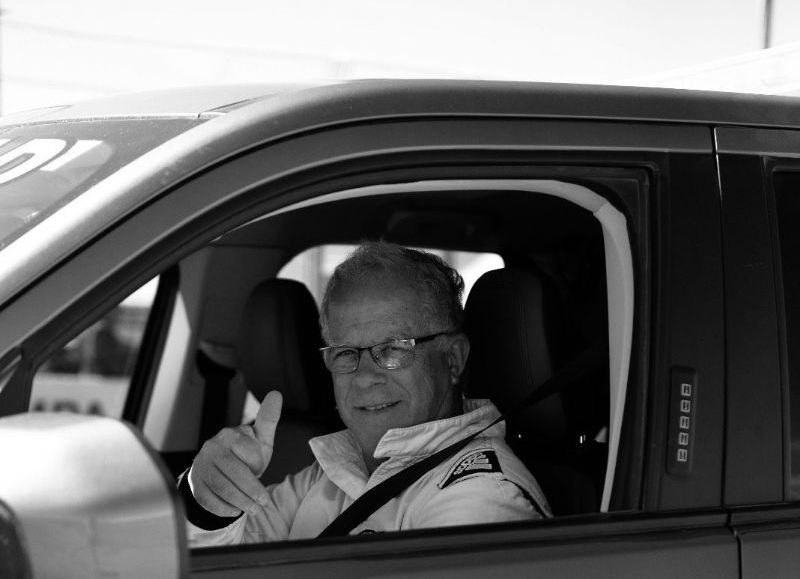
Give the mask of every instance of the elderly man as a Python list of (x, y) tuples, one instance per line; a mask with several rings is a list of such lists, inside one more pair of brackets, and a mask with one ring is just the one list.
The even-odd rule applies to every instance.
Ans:
[[(332, 373), (337, 409), (347, 429), (309, 441), (317, 462), (281, 482), (265, 488), (258, 479), (269, 463), (281, 405), (280, 393), (271, 392), (266, 396), (253, 425), (225, 429), (205, 443), (180, 485), (187, 506), (191, 546), (203, 546), (315, 537), (363, 493), (395, 473), (488, 425), (500, 413), (488, 400), (464, 400), (458, 385), (469, 353), (469, 341), (461, 331), (463, 281), (458, 273), (435, 255), (386, 243), (365, 243), (337, 267), (327, 287), (321, 311), (322, 335), (328, 346), (322, 349), (326, 366)], [(549, 516), (548, 506), (535, 480), (504, 442), (502, 422), (481, 433), (456, 455), (440, 463), (358, 525), (351, 534), (539, 518)]]

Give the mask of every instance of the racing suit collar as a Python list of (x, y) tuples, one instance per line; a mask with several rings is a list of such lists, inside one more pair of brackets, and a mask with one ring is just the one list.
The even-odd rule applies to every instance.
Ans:
[[(426, 456), (448, 445), (464, 438), (483, 428), (501, 414), (489, 399), (463, 399), (464, 413), (453, 417), (437, 420), (403, 428), (396, 428), (388, 430), (378, 443), (374, 454), (375, 458)], [(505, 433), (505, 425), (501, 422), (487, 431), (486, 435), (503, 437)]]
[[(429, 422), (409, 427), (390, 429), (378, 443), (374, 456), (378, 458), (400, 459), (392, 461), (383, 464), (370, 476), (367, 472), (359, 447), (348, 430), (341, 431), (311, 439), (309, 445), (320, 466), (329, 478), (353, 499), (398, 468), (402, 468), (414, 462), (413, 458), (426, 456), (483, 428), (500, 415), (499, 410), (487, 399), (464, 399), (463, 404), (464, 413), (453, 417)], [(487, 436), (505, 437), (505, 426), (502, 421), (485, 432)]]

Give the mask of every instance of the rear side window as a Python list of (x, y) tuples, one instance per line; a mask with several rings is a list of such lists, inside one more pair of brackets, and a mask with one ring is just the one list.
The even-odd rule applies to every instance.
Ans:
[(778, 173), (773, 176), (774, 194), (779, 247), (779, 253), (783, 300), (782, 300), (784, 327), (784, 342), (782, 366), (785, 374), (784, 381), (789, 387), (789, 410), (791, 445), (791, 459), (790, 498), (794, 500), (800, 500), (800, 229), (797, 224), (800, 220), (800, 173)]

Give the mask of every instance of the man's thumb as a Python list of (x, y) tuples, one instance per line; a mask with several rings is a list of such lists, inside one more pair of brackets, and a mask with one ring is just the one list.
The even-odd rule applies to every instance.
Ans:
[(263, 445), (272, 447), (274, 439), (276, 427), (280, 418), (282, 403), (282, 396), (279, 391), (273, 390), (266, 394), (254, 422), (253, 427), (256, 438)]

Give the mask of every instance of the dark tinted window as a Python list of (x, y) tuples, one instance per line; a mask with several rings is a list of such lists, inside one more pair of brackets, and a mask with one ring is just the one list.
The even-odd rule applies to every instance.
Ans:
[(791, 441), (791, 470), (790, 493), (792, 499), (800, 499), (800, 225), (800, 173), (779, 173), (774, 175), (775, 208), (777, 217), (780, 265), (782, 284), (785, 340), (782, 363), (789, 388), (789, 406)]

